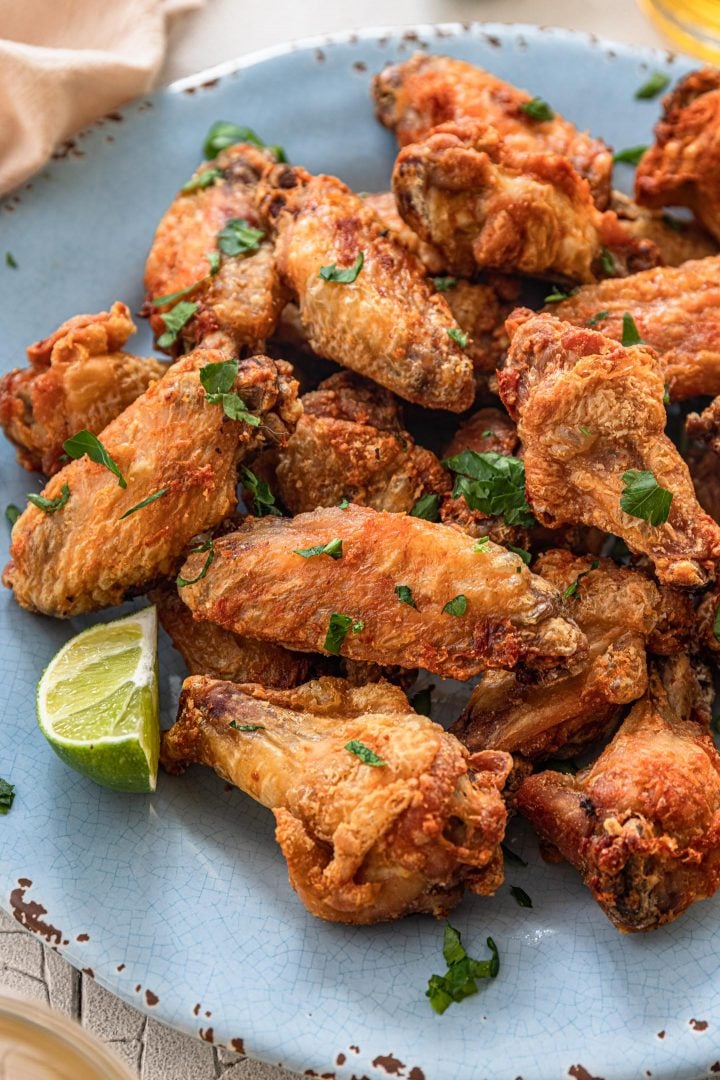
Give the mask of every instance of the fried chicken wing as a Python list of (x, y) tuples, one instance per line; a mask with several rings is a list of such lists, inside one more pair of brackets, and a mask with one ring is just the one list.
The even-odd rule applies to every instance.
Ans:
[(28, 347), (27, 354), (30, 366), (24, 369), (15, 369), (0, 377), (0, 423), (6, 435), (16, 445), (18, 462), (25, 468), (51, 475), (60, 468), (64, 441), (85, 428), (96, 435), (165, 372), (165, 366), (153, 359), (144, 359), (122, 351), (123, 346), (136, 329), (126, 305), (116, 301), (109, 311), (91, 315), (78, 315), (65, 322), (50, 336)]
[[(260, 224), (255, 202), (255, 191), (261, 175), (275, 160), (273, 153), (249, 144), (239, 144), (222, 151), (214, 162), (203, 164), (195, 175), (195, 180), (212, 173), (213, 183), (179, 193), (160, 221), (146, 262), (145, 285), (153, 330), (158, 338), (166, 331), (164, 316), (179, 299), (199, 305), (194, 315), (180, 330), (179, 341), (186, 350), (202, 344), (206, 347), (218, 347), (227, 343), (234, 348), (262, 346), (275, 327), (287, 299), (275, 266), (272, 241), (266, 236), (249, 236), (247, 252), (231, 255), (221, 250), (218, 241), (219, 233), (233, 221), (257, 230)], [(158, 298), (189, 290), (185, 295), (159, 306), (154, 303)], [(216, 253), (220, 259), (217, 273), (212, 274), (208, 253)], [(183, 349), (176, 343), (165, 350), (175, 354)]]
[[(468, 336), (467, 353), (472, 361), (476, 376), (491, 376), (502, 364), (508, 344), (504, 322), (516, 305), (520, 290), (517, 280), (495, 273), (493, 283), (458, 279), (443, 291), (443, 295), (457, 323)], [(483, 386), (483, 380), (478, 379), (478, 385)]]
[(611, 206), (627, 231), (635, 238), (651, 240), (660, 252), (663, 265), (676, 267), (690, 260), (698, 260), (718, 254), (718, 243), (700, 226), (695, 222), (637, 205), (630, 197), (618, 191), (613, 191)]
[(301, 399), (304, 412), (286, 446), (280, 453), (276, 473), (277, 490), (284, 505), (293, 514), (336, 505), (344, 498), (358, 504), (392, 512), (408, 512), (425, 493), (449, 491), (451, 481), (433, 453), (415, 444), (411, 435), (404, 429), (399, 404), (388, 391), (351, 372), (341, 372), (324, 381), (318, 388)]
[(425, 243), (404, 221), (398, 211), (393, 192), (382, 192), (362, 195), (365, 205), (370, 207), (396, 241), (418, 258), (429, 274), (440, 275), (445, 268), (445, 260), (441, 253), (430, 244)]
[(548, 153), (565, 157), (579, 174), (588, 180), (595, 203), (601, 209), (606, 209), (609, 200), (612, 169), (612, 155), (609, 147), (555, 113), (549, 120), (537, 120), (524, 107), (532, 100), (532, 95), (471, 64), (454, 58), (417, 53), (408, 61), (386, 67), (373, 81), (373, 96), (379, 121), (394, 132), (401, 146), (422, 140), (433, 128), (445, 123), (466, 119), (481, 120), (495, 128), (509, 146), (526, 153)]
[(606, 336), (621, 342), (623, 333), (623, 315), (630, 314), (644, 342), (657, 350), (671, 400), (680, 400), (698, 395), (720, 395), (720, 255), (684, 263), (679, 267), (658, 267), (625, 279), (611, 280), (580, 288), (569, 299), (552, 305), (552, 315), (579, 326), (593, 325)]
[(716, 522), (720, 522), (720, 455), (713, 450), (699, 447), (690, 449), (685, 455), (687, 460), (699, 504)]
[(538, 831), (544, 843), (576, 867), (598, 903), (619, 930), (626, 932), (651, 930), (674, 920), (693, 902), (712, 896), (720, 883), (720, 758), (708, 730), (709, 710), (707, 701), (687, 656), (679, 656), (651, 674), (649, 692), (632, 710), (607, 748), (594, 764), (574, 776), (548, 771), (526, 778), (516, 797), (518, 807)]
[[(301, 320), (311, 348), (318, 354), (366, 376), (405, 399), (424, 406), (460, 412), (472, 405), (474, 388), (471, 359), (449, 332), (461, 333), (444, 299), (433, 290), (419, 261), (384, 230), (381, 222), (364, 202), (333, 176), (311, 176), (303, 169), (279, 166), (271, 169), (261, 187), (263, 211), (277, 232), (276, 256), (281, 276), (297, 299)], [(348, 283), (322, 279), (321, 268), (335, 266), (345, 270), (357, 265), (357, 275)]]
[[(242, 529), (215, 542), (215, 557), (205, 576), (181, 592), (196, 619), (208, 619), (244, 636), (274, 641), (292, 649), (339, 654), (354, 659), (424, 668), (440, 675), (464, 679), (493, 666), (540, 671), (563, 670), (584, 652), (584, 638), (573, 622), (565, 617), (558, 592), (529, 572), (520, 558), (490, 543), (477, 552), (471, 539), (457, 531), (410, 516), (383, 513), (352, 505), (345, 509), (322, 509), (290, 519), (270, 518), (250, 519)], [(341, 557), (319, 554), (308, 558), (298, 554), (336, 539), (343, 541)], [(183, 578), (195, 578), (202, 568), (202, 556), (193, 554), (182, 569)], [(400, 585), (411, 591), (404, 601), (396, 590)]]
[(601, 212), (594, 205), (588, 184), (563, 156), (517, 148), (503, 139), (497, 130), (482, 121), (465, 120), (438, 126), (420, 142), (409, 144), (400, 151), (394, 167), (392, 185), (401, 216), (419, 236), (441, 250), (451, 271), (470, 278), (478, 269), (491, 268), (512, 273), (591, 283), (601, 276), (618, 276), (655, 266), (661, 256), (651, 241), (633, 238), (612, 211)]
[(611, 730), (620, 718), (622, 706), (640, 698), (647, 689), (646, 651), (649, 642), (657, 651), (678, 652), (687, 642), (694, 617), (690, 598), (670, 589), (661, 589), (642, 571), (618, 567), (612, 560), (573, 555), (561, 549), (542, 554), (533, 565), (533, 571), (564, 594), (570, 591), (569, 608), (588, 641), (588, 657), (569, 674), (542, 688), (525, 685), (511, 672), (488, 671), (470, 696), (466, 709), (452, 730), (470, 750), (501, 749), (534, 761), (555, 757), (569, 757)]
[[(460, 901), (464, 888), (481, 895), (492, 894), (503, 881), (501, 845), (507, 814), (499, 793), (512, 763), (508, 755), (495, 752), (468, 755), (459, 742), (427, 718), (414, 713), (401, 690), (387, 684), (353, 687), (341, 679), (324, 678), (287, 692), (196, 677), (185, 680), (176, 725), (163, 735), (162, 762), (173, 773), (194, 762), (205, 764), (275, 813), (276, 837), (288, 865), (290, 883), (307, 909), (315, 916), (335, 922), (370, 924), (420, 912), (442, 917)], [(380, 763), (368, 764), (353, 749), (373, 752)]]
[(226, 417), (222, 405), (209, 402), (198, 374), (205, 364), (222, 361), (223, 353), (199, 349), (182, 359), (100, 433), (102, 445), (121, 471), (126, 488), (108, 468), (85, 457), (71, 462), (51, 479), (41, 496), (58, 503), (47, 511), (30, 504), (12, 528), (11, 561), (2, 577), (21, 607), (64, 618), (117, 603), (129, 593), (139, 591), (161, 577), (174, 574), (178, 560), (194, 536), (214, 527), (236, 507), (237, 464), (249, 453), (271, 442), (283, 442), (298, 416), (299, 408), (289, 365), (260, 356), (241, 361), (233, 389), (261, 422), (258, 427)]
[(720, 242), (720, 71), (714, 68), (706, 68), (691, 73), (684, 77), (663, 101), (663, 115), (655, 129), (655, 143), (642, 157), (635, 174), (635, 194), (639, 204), (654, 208), (672, 205), (688, 206), (711, 234)]
[[(711, 578), (720, 552), (720, 528), (698, 505), (687, 466), (665, 433), (664, 383), (655, 352), (644, 345), (624, 347), (593, 330), (577, 328), (552, 316), (519, 309), (508, 323), (511, 341), (507, 365), (498, 375), (501, 396), (512, 417), (516, 418), (523, 447), (528, 502), (541, 522), (553, 526), (567, 523), (592, 525), (621, 537), (632, 551), (648, 555), (663, 583), (696, 588)], [(620, 502), (625, 486), (624, 475), (633, 470), (652, 473), (656, 484), (673, 495), (666, 523), (655, 525), (622, 509)]]
[(716, 396), (714, 400), (700, 414), (690, 413), (687, 418), (686, 425), (687, 435), (691, 438), (697, 440), (715, 452), (720, 454), (720, 396)]

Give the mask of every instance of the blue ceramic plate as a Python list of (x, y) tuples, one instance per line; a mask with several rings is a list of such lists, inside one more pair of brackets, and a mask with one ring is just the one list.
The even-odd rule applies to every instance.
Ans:
[[(0, 820), (0, 901), (8, 910), (110, 990), (172, 1026), (262, 1058), (340, 1079), (396, 1076), (412, 1080), (511, 1080), (694, 1078), (719, 1070), (718, 902), (699, 903), (674, 925), (647, 936), (620, 937), (568, 868), (543, 866), (531, 836), (512, 822), (508, 842), (530, 862), (527, 869), (508, 868), (508, 881), (493, 899), (467, 899), (452, 918), (473, 955), (483, 956), (488, 933), (500, 945), (501, 973), (473, 998), (437, 1017), (424, 995), (429, 975), (442, 969), (442, 927), (427, 917), (371, 928), (334, 927), (310, 918), (289, 888), (270, 814), (199, 767), (182, 778), (161, 777), (154, 797), (121, 796), (99, 788), (63, 767), (36, 728), (33, 700), (37, 677), (56, 649), (85, 622), (57, 622), (22, 612), (7, 592), (0, 596), (2, 675), (0, 773), (17, 786), (12, 814)], [(621, 148), (649, 141), (658, 101), (636, 101), (633, 92), (654, 68), (678, 77), (691, 67), (688, 61), (562, 31), (478, 25), (367, 32), (275, 50), (176, 85), (105, 119), (66, 145), (57, 161), (0, 205), (3, 250), (13, 252), (18, 269), (0, 264), (3, 304), (1, 351), (4, 368), (24, 363), (24, 347), (75, 313), (102, 310), (118, 297), (139, 309), (144, 259), (155, 224), (200, 157), (204, 133), (216, 118), (248, 124), (311, 170), (336, 173), (359, 190), (386, 189), (393, 158), (393, 139), (374, 120), (367, 93), (372, 73), (419, 48), (443, 51), (477, 63), (541, 96), (577, 123)], [(18, 468), (4, 440), (0, 448), (4, 502), (19, 502), (41, 483)], [(171, 722), (182, 666), (163, 642), (161, 687), (165, 724)], [(515, 883), (532, 896), (533, 909), (518, 908), (508, 890)], [(131, 344), (141, 353), (151, 347), (145, 327)], [(619, 165), (619, 181), (627, 188), (632, 170)]]

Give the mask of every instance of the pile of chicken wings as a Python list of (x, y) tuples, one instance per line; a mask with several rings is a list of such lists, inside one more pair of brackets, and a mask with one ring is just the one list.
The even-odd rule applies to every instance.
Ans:
[[(4, 582), (26, 610), (66, 618), (148, 594), (188, 669), (175, 725), (163, 735), (162, 762), (170, 773), (201, 762), (272, 811), (291, 883), (310, 913), (335, 922), (371, 923), (417, 912), (445, 915), (467, 890), (487, 896), (504, 880), (502, 842), (510, 813), (530, 820), (547, 859), (569, 861), (618, 930), (639, 932), (668, 923), (720, 885), (720, 759), (711, 736), (712, 670), (720, 654), (720, 160), (720, 72), (708, 69), (686, 76), (665, 98), (655, 140), (637, 166), (635, 201), (612, 190), (613, 151), (540, 100), (463, 61), (423, 54), (383, 70), (372, 82), (377, 119), (398, 138), (391, 192), (358, 194), (336, 177), (311, 174), (248, 129), (220, 121), (209, 132), (204, 161), (162, 217), (146, 261), (144, 314), (168, 363), (123, 351), (134, 326), (126, 305), (72, 318), (28, 350), (29, 366), (6, 374), (0, 384), (0, 421), (23, 467), (45, 473), (48, 483), (15, 522)], [(430, 718), (427, 694), (411, 696), (417, 669), (468, 683), (467, 705), (448, 732)]]

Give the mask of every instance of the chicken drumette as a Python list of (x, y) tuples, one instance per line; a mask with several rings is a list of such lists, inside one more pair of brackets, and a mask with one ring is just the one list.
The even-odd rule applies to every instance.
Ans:
[(676, 919), (692, 902), (712, 896), (720, 883), (720, 759), (708, 729), (710, 713), (707, 694), (701, 686), (687, 656), (682, 655), (651, 673), (649, 691), (634, 707), (607, 748), (592, 765), (573, 776), (548, 770), (525, 779), (516, 797), (517, 806), (539, 832), (549, 858), (564, 858), (577, 867), (590, 891), (617, 928), (626, 932), (650, 930)]
[(0, 379), (0, 423), (6, 435), (16, 445), (18, 461), (23, 467), (50, 475), (61, 469), (64, 441), (84, 429), (97, 434), (165, 372), (166, 366), (153, 359), (140, 358), (121, 350), (136, 328), (126, 305), (117, 301), (109, 311), (91, 315), (78, 315), (63, 323), (51, 336), (28, 347), (29, 368), (11, 370)]
[(387, 684), (353, 687), (340, 679), (324, 678), (290, 691), (272, 691), (253, 684), (244, 686), (198, 677), (185, 680), (176, 724), (163, 736), (162, 761), (167, 770), (177, 771), (194, 762), (204, 763), (275, 813), (276, 837), (287, 862), (290, 882), (309, 911), (317, 917), (338, 922), (369, 924), (415, 913), (446, 914), (461, 899), (464, 888), (482, 895), (492, 894), (502, 882), (501, 843), (507, 814), (499, 792), (512, 765), (509, 755), (494, 751), (471, 755), (438, 725), (412, 711), (402, 691)]

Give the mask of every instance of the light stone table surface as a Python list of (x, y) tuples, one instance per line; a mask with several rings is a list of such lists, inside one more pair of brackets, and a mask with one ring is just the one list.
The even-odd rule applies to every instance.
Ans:
[[(632, 0), (472, 0), (354, 0), (305, 0), (301, 3), (278, 0), (244, 3), (233, 0), (207, 0), (206, 7), (179, 20), (172, 29), (169, 53), (159, 81), (163, 84), (240, 55), (296, 38), (365, 26), (471, 20), (539, 23), (595, 32), (599, 35), (638, 44), (661, 46), (667, 45)], [(171, 1030), (126, 1005), (23, 930), (13, 919), (0, 911), (0, 991), (18, 994), (44, 1003), (81, 1021), (84, 1027), (111, 1047), (144, 1080), (293, 1080), (296, 1074), (233, 1054)]]

